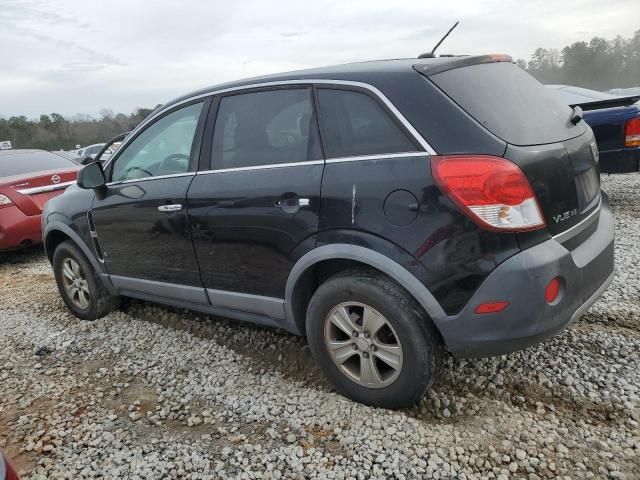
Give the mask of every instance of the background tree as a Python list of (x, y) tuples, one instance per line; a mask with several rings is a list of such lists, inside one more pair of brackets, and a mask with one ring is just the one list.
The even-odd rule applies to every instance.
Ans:
[(640, 87), (640, 31), (639, 29), (632, 38), (627, 39), (619, 36), (611, 40), (599, 37), (592, 38), (589, 42), (580, 41), (564, 47), (560, 52), (554, 49), (537, 48), (532, 55), (527, 65), (527, 71), (543, 83), (548, 84), (565, 84), (605, 91), (614, 88)]
[[(605, 91), (614, 88), (640, 87), (640, 29), (630, 39), (618, 36), (611, 40), (595, 36), (589, 41), (580, 41), (564, 47), (560, 50), (540, 47), (535, 50), (528, 62), (522, 59), (517, 59), (517, 64), (545, 84), (565, 84)], [(31, 120), (24, 116), (15, 116), (8, 118), (0, 118), (0, 141), (10, 140), (15, 148), (38, 148), (50, 150), (73, 149), (78, 144), (84, 146), (95, 143), (101, 143), (118, 134), (132, 129), (148, 116), (154, 109), (138, 108), (130, 114), (116, 113), (106, 108), (101, 110), (99, 119), (80, 114), (68, 119), (57, 113), (45, 114), (41, 115), (38, 120)]]
[(129, 115), (121, 113), (114, 114), (113, 110), (103, 109), (100, 113), (100, 120), (87, 115), (80, 114), (68, 119), (58, 113), (42, 114), (38, 120), (31, 120), (24, 116), (15, 116), (8, 119), (0, 118), (0, 141), (11, 140), (13, 148), (35, 148), (47, 150), (73, 150), (77, 144), (84, 146), (96, 143), (102, 143), (119, 134), (133, 129), (154, 110), (146, 108), (139, 108)]

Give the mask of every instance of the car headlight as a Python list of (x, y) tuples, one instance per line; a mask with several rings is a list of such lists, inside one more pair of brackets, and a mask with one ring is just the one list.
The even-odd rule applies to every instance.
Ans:
[(0, 194), (0, 208), (3, 207), (8, 206), (13, 204), (13, 202), (6, 196), (2, 194)]

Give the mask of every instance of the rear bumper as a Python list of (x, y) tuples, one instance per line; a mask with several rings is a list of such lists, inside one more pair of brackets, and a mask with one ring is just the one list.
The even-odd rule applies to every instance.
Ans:
[(1, 209), (0, 210), (0, 251), (5, 251), (17, 249), (31, 245), (42, 243), (41, 224), (41, 214), (29, 216), (25, 215), (15, 204)]
[[(596, 230), (582, 244), (570, 251), (556, 240), (551, 239), (521, 252), (501, 264), (481, 285), (460, 314), (440, 320), (437, 325), (451, 353), (459, 357), (479, 357), (500, 355), (522, 349), (548, 338), (579, 318), (602, 294), (613, 278), (614, 266), (614, 222), (607, 198), (604, 193)], [(495, 300), (509, 301), (509, 305), (503, 312), (477, 315), (474, 311), (478, 304)], [(553, 304), (548, 304), (544, 298), (545, 287), (554, 278), (560, 276), (564, 282), (559, 296)]]
[(627, 148), (615, 150), (610, 150), (600, 151), (600, 168), (603, 173), (623, 173), (640, 172), (640, 147), (638, 148)]

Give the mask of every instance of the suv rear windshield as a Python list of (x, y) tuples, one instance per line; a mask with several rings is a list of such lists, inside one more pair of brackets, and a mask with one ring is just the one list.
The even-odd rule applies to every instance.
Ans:
[(558, 142), (579, 136), (585, 131), (584, 121), (574, 125), (570, 122), (571, 109), (540, 83), (522, 69), (510, 63), (502, 62), (474, 65), (445, 71), (427, 77), (432, 81), (463, 109), (496, 136), (509, 143), (523, 146)]
[(43, 151), (16, 152), (12, 151), (7, 151), (4, 153), (0, 154), (0, 178), (5, 177), (28, 174), (43, 171), (68, 168), (72, 169), (76, 164), (71, 161), (59, 155)]

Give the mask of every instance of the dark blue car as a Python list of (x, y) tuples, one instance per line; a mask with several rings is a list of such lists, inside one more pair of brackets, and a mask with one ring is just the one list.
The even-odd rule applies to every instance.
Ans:
[(578, 106), (583, 110), (583, 118), (591, 127), (595, 135), (600, 155), (600, 167), (602, 172), (611, 173), (627, 173), (640, 171), (640, 101), (640, 96), (628, 96), (622, 97), (602, 92), (572, 86), (560, 85), (549, 85), (548, 87), (555, 90), (562, 100), (573, 107)]

